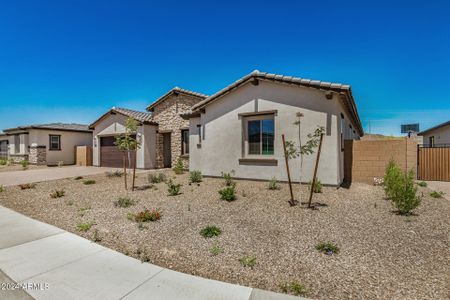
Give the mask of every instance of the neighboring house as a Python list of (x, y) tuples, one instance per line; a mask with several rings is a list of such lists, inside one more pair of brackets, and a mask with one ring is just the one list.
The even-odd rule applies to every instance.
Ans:
[[(326, 131), (324, 138), (318, 172), (318, 178), (326, 185), (340, 185), (344, 178), (344, 139), (358, 139), (364, 134), (353, 97), (349, 85), (317, 81), (254, 71), (211, 96), (196, 104), (183, 117), (190, 120), (190, 170), (200, 170), (205, 176), (220, 176), (222, 171), (227, 172), (234, 170), (234, 177), (241, 178), (269, 180), (273, 177), (286, 182), (287, 176), (281, 134), (285, 135), (286, 139), (299, 144), (299, 125), (295, 124), (299, 113), (303, 114), (300, 125), (302, 144), (308, 140), (307, 135), (312, 132), (319, 126), (323, 126)], [(314, 154), (304, 157), (302, 181), (307, 182), (312, 179), (317, 150)], [(291, 177), (298, 182), (300, 173), (300, 158), (290, 160)]]
[(4, 159), (8, 158), (8, 148), (9, 140), (7, 135), (5, 134), (0, 134), (0, 159)]
[(7, 138), (5, 143), (5, 137), (0, 137), (0, 145), (3, 152), (6, 144), (8, 158), (18, 162), (23, 160), (27, 160), (32, 164), (40, 164), (55, 165), (61, 163), (68, 165), (75, 163), (75, 146), (90, 146), (92, 142), (92, 132), (87, 125), (75, 124), (52, 123), (50, 124), (42, 124), (23, 126), (3, 130)]
[(127, 119), (132, 118), (140, 122), (140, 124), (136, 138), (141, 142), (141, 148), (137, 150), (136, 168), (148, 169), (172, 167), (180, 156), (187, 169), (189, 161), (189, 121), (183, 119), (180, 114), (187, 112), (191, 106), (206, 98), (208, 96), (175, 87), (147, 107), (147, 113), (123, 108), (113, 108), (89, 126), (93, 131), (93, 166), (119, 167), (123, 166), (123, 153), (115, 144), (115, 138), (124, 132), (124, 126)]
[(423, 136), (423, 144), (427, 146), (433, 147), (434, 146), (450, 146), (450, 121), (443, 123), (423, 131), (418, 134), (418, 135)]

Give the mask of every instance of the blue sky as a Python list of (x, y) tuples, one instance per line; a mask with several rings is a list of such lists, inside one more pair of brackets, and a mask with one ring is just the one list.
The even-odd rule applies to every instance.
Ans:
[(7, 128), (31, 123), (62, 122), (90, 123), (112, 106), (121, 106), (141, 110), (172, 87), (177, 86), (204, 93), (211, 94), (255, 69), (273, 73), (351, 84), (365, 130), (374, 133), (399, 134), (400, 123), (420, 122), (421, 130), (450, 119), (450, 2), (446, 1), (265, 1), (163, 1), (159, 3), (148, 1), (0, 1), (0, 128)]

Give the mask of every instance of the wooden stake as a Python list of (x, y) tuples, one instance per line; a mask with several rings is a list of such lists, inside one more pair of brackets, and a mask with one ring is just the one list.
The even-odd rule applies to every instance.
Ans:
[(312, 181), (312, 185), (310, 189), (310, 193), (308, 205), (308, 208), (311, 208), (311, 204), (313, 195), (314, 188), (316, 181), (317, 171), (320, 158), (322, 144), (323, 138), (323, 132), (320, 137), (319, 147), (318, 150), (316, 162), (314, 171), (314, 175)]
[(291, 205), (292, 206), (296, 204), (294, 198), (293, 193), (291, 180), (290, 173), (289, 165), (288, 160), (286, 149), (285, 138), (284, 134), (282, 134), (282, 139), (285, 157), (285, 162), (287, 171), (289, 187), (291, 199), (289, 202)]
[(132, 186), (132, 191), (134, 191), (135, 185), (135, 178), (136, 170), (137, 156), (137, 152), (135, 149), (135, 158), (133, 167), (133, 171)]
[(127, 177), (126, 170), (127, 172), (126, 167), (126, 154), (124, 150), (123, 155), (123, 161), (124, 177), (124, 182), (125, 188), (127, 191)]

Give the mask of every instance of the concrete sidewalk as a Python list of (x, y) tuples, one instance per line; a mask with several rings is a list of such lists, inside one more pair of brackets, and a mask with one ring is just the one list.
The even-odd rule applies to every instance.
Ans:
[[(0, 206), (0, 269), (13, 280), (20, 284), (27, 284), (26, 292), (36, 299), (155, 299), (222, 299), (226, 300), (271, 299), (275, 300), (302, 299), (296, 297), (264, 291), (256, 289), (198, 277), (166, 269), (147, 263), (142, 263), (137, 260), (50, 225), (32, 219), (4, 207)], [(0, 291), (0, 300), (7, 296), (7, 291)]]

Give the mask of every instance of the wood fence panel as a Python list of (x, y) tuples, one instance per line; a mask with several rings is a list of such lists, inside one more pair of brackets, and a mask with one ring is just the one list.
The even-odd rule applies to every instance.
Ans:
[(418, 151), (418, 177), (420, 180), (439, 181), (450, 181), (450, 148), (438, 147), (428, 148), (424, 147), (420, 147)]

